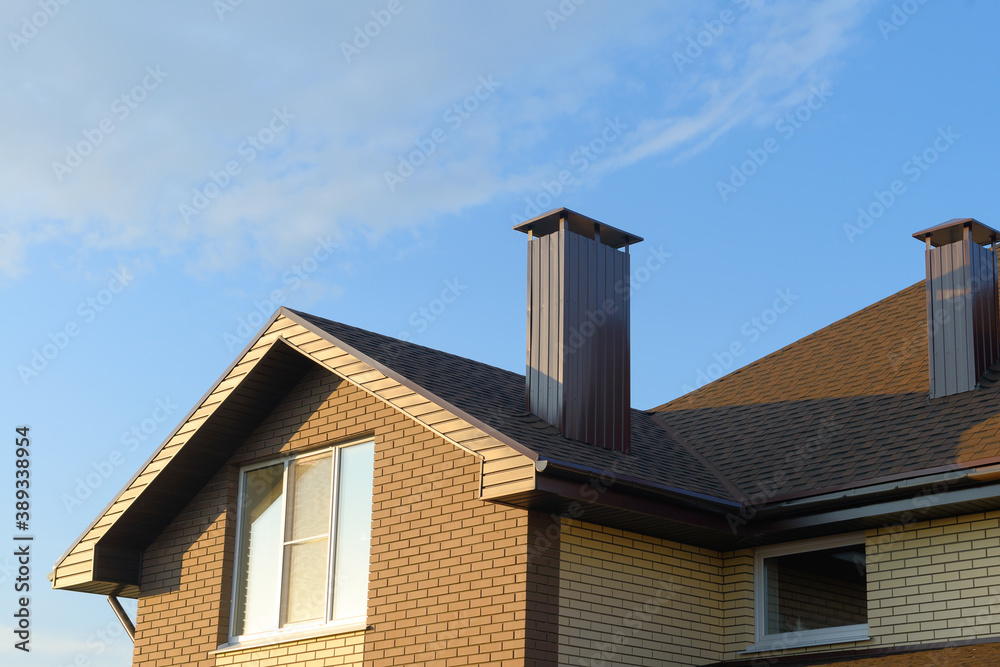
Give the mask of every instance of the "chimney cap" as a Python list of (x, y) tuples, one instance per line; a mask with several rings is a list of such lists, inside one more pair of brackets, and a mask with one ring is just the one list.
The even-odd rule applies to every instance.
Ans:
[(516, 226), (512, 229), (537, 236), (544, 236), (558, 231), (560, 219), (565, 219), (568, 229), (578, 234), (591, 239), (595, 239), (595, 229), (599, 232), (601, 243), (616, 249), (643, 241), (643, 238), (626, 232), (563, 207), (552, 210)]
[(913, 238), (922, 241), (929, 239), (932, 247), (941, 247), (962, 240), (964, 236), (964, 228), (969, 227), (971, 240), (978, 245), (987, 245), (1000, 240), (1000, 232), (984, 224), (973, 218), (954, 218), (944, 223), (913, 234)]

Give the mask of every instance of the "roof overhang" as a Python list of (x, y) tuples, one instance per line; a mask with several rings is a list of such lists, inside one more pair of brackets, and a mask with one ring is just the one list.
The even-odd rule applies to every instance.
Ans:
[(564, 221), (570, 230), (587, 238), (594, 239), (598, 234), (602, 243), (616, 249), (642, 242), (643, 238), (593, 219), (566, 208), (554, 209), (514, 227), (514, 230), (538, 236), (544, 236), (558, 231), (560, 222)]
[(721, 551), (855, 531), (910, 525), (917, 522), (1000, 509), (1000, 468), (995, 464), (931, 475), (919, 474), (887, 484), (852, 489), (757, 506), (750, 502), (736, 503), (664, 487), (655, 487), (600, 471), (595, 471), (559, 462), (539, 462), (534, 490), (500, 499), (503, 503)]
[(467, 415), (373, 359), (369, 359), (329, 333), (318, 329), (296, 312), (281, 307), (134, 476), (58, 561), (50, 576), (54, 588), (128, 597), (138, 597), (143, 552), (149, 547), (306, 374), (317, 367), (366, 392), (453, 445), (483, 461), (482, 493), (527, 488), (533, 483), (535, 453)]
[(1000, 239), (1000, 232), (984, 224), (973, 218), (954, 218), (939, 225), (914, 233), (913, 238), (923, 241), (929, 241), (933, 247), (941, 247), (962, 240), (965, 233), (964, 229), (969, 229), (969, 235), (972, 242), (979, 245), (988, 245)]
[[(317, 364), (278, 337), (226, 398), (146, 486), (141, 493), (115, 520), (93, 547), (92, 581), (68, 589), (96, 593), (138, 597), (142, 553), (211, 478), (259, 424), (309, 370), (316, 368)], [(211, 389), (180, 422), (178, 430), (199, 410), (211, 394)], [(154, 454), (116, 497), (120, 497), (148, 468)], [(116, 501), (112, 501), (97, 517), (104, 517)], [(78, 541), (59, 560), (59, 564), (77, 546)], [(169, 442), (176, 430), (165, 441)]]

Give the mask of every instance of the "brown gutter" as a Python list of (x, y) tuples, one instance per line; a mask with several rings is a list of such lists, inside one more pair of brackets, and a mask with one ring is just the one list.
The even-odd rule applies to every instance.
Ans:
[[(812, 489), (782, 494), (769, 498), (768, 505), (773, 504), (848, 490), (860, 489), (881, 484), (944, 473), (991, 465), (1000, 464), (1000, 456), (946, 465), (915, 471), (912, 471), (863, 480), (862, 482), (850, 482), (817, 489)], [(969, 479), (977, 479), (970, 474)]]
[(676, 503), (671, 503), (645, 498), (629, 493), (625, 493), (609, 488), (599, 491), (599, 499), (595, 500), (592, 494), (593, 489), (588, 490), (587, 485), (565, 477), (537, 475), (536, 480), (536, 490), (583, 503), (588, 503), (664, 519), (701, 527), (727, 534), (731, 534), (727, 523), (720, 512), (701, 512), (693, 508), (685, 508)]
[(609, 482), (601, 485), (610, 488), (619, 483), (651, 494), (665, 496), (694, 506), (719, 512), (731, 512), (742, 507), (740, 502), (725, 499), (666, 485), (662, 485), (621, 475), (613, 470), (609, 471), (552, 459), (544, 459), (535, 462), (536, 472), (545, 474), (538, 477), (548, 476), (553, 472), (561, 472), (588, 478), (609, 479)]
[(129, 638), (134, 644), (135, 640), (135, 626), (121, 605), (116, 596), (108, 595), (107, 599), (117, 617), (121, 623), (125, 631)]
[[(783, 665), (787, 667), (808, 667), (814, 665), (826, 665), (830, 663), (908, 654), (930, 651), (935, 651), (1000, 642), (1000, 635), (987, 638), (884, 647), (868, 648), (857, 650), (844, 650), (803, 654), (745, 658), (723, 661), (705, 665), (701, 667), (760, 667), (764, 665)], [(939, 664), (935, 661), (926, 664)], [(952, 664), (947, 661), (940, 664)]]

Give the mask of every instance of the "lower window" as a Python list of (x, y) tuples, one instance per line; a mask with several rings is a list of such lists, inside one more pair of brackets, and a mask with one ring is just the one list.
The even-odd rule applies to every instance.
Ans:
[(862, 640), (868, 638), (867, 611), (867, 591), (864, 534), (854, 534), (765, 547), (757, 550), (755, 560), (755, 600), (756, 650)]
[(231, 639), (283, 630), (298, 630), (333, 623), (365, 620), (371, 532), (374, 443), (367, 443), (336, 447), (242, 469), (240, 477), (237, 549)]

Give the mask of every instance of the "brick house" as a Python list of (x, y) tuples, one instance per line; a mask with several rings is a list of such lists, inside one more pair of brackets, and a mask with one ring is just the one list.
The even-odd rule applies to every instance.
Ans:
[(527, 373), (522, 375), (285, 308), (279, 310), (136, 475), (58, 562), (51, 576), (54, 588), (138, 599), (133, 665), (786, 665), (994, 665), (1000, 663), (1000, 480), (1000, 349), (994, 231), (973, 219), (954, 220), (913, 236), (926, 242), (928, 278), (673, 402), (645, 411), (629, 404), (629, 246), (642, 239), (562, 208), (518, 226), (529, 235)]

